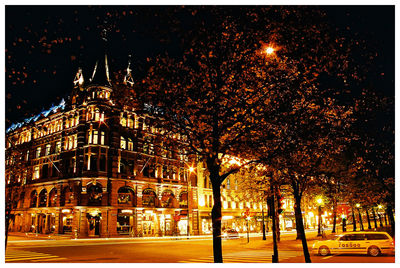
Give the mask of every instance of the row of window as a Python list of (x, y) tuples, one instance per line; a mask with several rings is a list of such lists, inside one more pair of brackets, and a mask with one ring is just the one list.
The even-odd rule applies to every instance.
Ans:
[[(154, 140), (152, 137), (148, 136), (144, 139), (143, 146), (143, 153), (151, 155), (153, 155), (156, 153), (155, 148)], [(126, 138), (122, 136), (120, 136), (120, 148), (126, 150), (133, 151), (135, 150), (133, 140), (130, 138)], [(170, 148), (172, 147), (167, 148), (162, 146), (162, 142), (161, 145), (158, 151), (160, 151), (160, 155), (163, 157), (171, 159), (177, 159), (177, 152), (175, 152)], [(188, 161), (188, 157), (186, 149), (179, 152), (179, 159), (182, 161)]]
[[(187, 191), (182, 191), (177, 199), (171, 190), (167, 189), (162, 192), (160, 200), (159, 200), (155, 191), (150, 188), (142, 190), (142, 205), (145, 207), (187, 207), (188, 201), (188, 195)], [(29, 207), (51, 207), (57, 205), (57, 198), (60, 198), (60, 205), (71, 204), (75, 197), (74, 190), (70, 187), (66, 186), (62, 191), (61, 195), (59, 196), (55, 187), (48, 194), (46, 189), (41, 190), (39, 194), (35, 189), (30, 193)], [(137, 196), (131, 187), (121, 187), (118, 191), (118, 204), (133, 206), (137, 206)], [(86, 190), (87, 205), (101, 205), (102, 201), (103, 193), (102, 187), (97, 184), (95, 185), (89, 185)], [(14, 208), (19, 207), (23, 207), (23, 203), (25, 198), (25, 193), (22, 191), (18, 199), (19, 204), (15, 203)]]
[[(56, 154), (61, 152), (61, 141), (57, 141), (52, 147), (52, 144), (46, 144), (44, 148), (44, 152), (42, 151), (42, 147), (37, 147), (36, 150), (35, 154), (35, 158), (38, 158), (42, 156), (46, 156), (50, 155), (54, 153)], [(64, 149), (65, 151), (77, 148), (77, 136), (76, 134), (74, 135), (66, 136), (64, 140)], [(26, 156), (26, 161), (30, 160), (29, 159), (29, 151), (28, 149)]]

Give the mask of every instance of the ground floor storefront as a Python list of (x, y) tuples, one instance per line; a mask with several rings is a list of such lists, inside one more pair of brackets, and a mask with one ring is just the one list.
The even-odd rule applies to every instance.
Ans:
[(119, 237), (123, 236), (142, 237), (154, 237), (176, 235), (199, 235), (198, 224), (199, 219), (197, 210), (190, 211), (189, 214), (187, 209), (165, 208), (133, 208), (93, 207), (72, 207), (70, 208), (32, 208), (13, 212), (11, 217), (9, 229), (12, 232), (18, 232), (46, 234), (60, 234), (69, 235), (73, 238), (94, 237)]

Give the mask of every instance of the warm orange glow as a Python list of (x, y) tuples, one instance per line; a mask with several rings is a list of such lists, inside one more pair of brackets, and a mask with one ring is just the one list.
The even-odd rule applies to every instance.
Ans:
[(270, 55), (274, 53), (275, 51), (276, 50), (272, 47), (267, 47), (265, 50), (265, 53), (266, 51), (267, 55)]

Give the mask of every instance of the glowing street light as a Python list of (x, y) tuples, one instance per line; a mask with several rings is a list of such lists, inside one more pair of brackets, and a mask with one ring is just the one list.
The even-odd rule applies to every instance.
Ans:
[(321, 211), (321, 207), (323, 204), (323, 199), (320, 197), (316, 200), (318, 204), (318, 232), (317, 236), (322, 236), (321, 229), (322, 220)]
[(194, 167), (190, 166), (192, 167), (189, 167), (189, 172), (192, 173), (194, 172)]
[(269, 47), (266, 48), (265, 51), (267, 55), (270, 55), (274, 53), (275, 51), (275, 49), (274, 48), (269, 46)]

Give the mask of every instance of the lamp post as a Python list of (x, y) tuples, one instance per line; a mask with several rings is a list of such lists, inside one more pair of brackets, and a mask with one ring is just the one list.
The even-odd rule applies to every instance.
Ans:
[(342, 232), (346, 232), (346, 217), (343, 213), (341, 216), (342, 220)]
[(323, 213), (321, 213), (323, 201), (322, 198), (318, 198), (317, 200), (318, 206), (318, 232), (317, 236), (322, 236), (321, 229), (322, 219), (321, 214)]
[(360, 210), (360, 204), (358, 203), (357, 202), (356, 207), (357, 208), (359, 215), (360, 229), (360, 231), (364, 231), (363, 223), (362, 222), (362, 218)]

